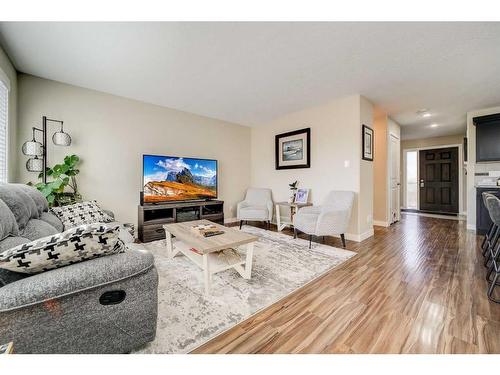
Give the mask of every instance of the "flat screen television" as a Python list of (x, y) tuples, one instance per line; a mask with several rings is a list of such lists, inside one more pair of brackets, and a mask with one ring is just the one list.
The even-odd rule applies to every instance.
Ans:
[(143, 199), (144, 203), (154, 203), (179, 201), (217, 199), (217, 160), (151, 155), (143, 155)]

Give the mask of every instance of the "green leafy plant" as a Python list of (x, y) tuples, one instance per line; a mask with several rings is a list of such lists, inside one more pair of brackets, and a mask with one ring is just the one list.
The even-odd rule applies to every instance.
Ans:
[(294, 182), (289, 184), (289, 188), (290, 188), (292, 194), (290, 198), (290, 202), (293, 202), (295, 199), (296, 192), (298, 189), (298, 181), (294, 181)]
[[(69, 155), (64, 158), (64, 162), (61, 164), (56, 164), (51, 168), (46, 168), (46, 175), (53, 180), (47, 183), (41, 182), (35, 184), (29, 183), (31, 185), (37, 188), (46, 198), (50, 206), (65, 205), (63, 204), (71, 203), (80, 199), (80, 195), (78, 192), (78, 188), (75, 176), (79, 174), (79, 169), (76, 168), (80, 160), (77, 155)], [(73, 191), (68, 193), (65, 188), (69, 188)], [(40, 173), (38, 177), (43, 178), (43, 173)]]

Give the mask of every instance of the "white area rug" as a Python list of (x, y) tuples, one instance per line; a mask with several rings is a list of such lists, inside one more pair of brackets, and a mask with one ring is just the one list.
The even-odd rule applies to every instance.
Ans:
[(156, 339), (138, 352), (143, 353), (186, 353), (196, 348), (259, 311), (269, 306), (333, 268), (341, 264), (357, 253), (329, 246), (313, 243), (311, 250), (308, 241), (277, 233), (245, 225), (242, 230), (260, 237), (255, 246), (251, 280), (245, 280), (233, 269), (213, 275), (211, 296), (205, 297), (202, 271), (198, 267), (180, 253), (172, 260), (166, 256), (165, 241), (156, 241), (145, 245), (153, 253), (159, 274), (159, 304), (157, 334)]

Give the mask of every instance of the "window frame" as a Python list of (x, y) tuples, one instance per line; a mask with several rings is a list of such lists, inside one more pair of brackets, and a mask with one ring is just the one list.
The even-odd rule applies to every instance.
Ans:
[[(0, 89), (4, 89), (1, 86), (5, 86), (5, 108), (6, 112), (5, 117), (5, 167), (4, 165), (5, 171), (5, 181), (0, 181), (5, 183), (9, 181), (9, 157), (10, 145), (9, 138), (10, 134), (9, 130), (9, 108), (10, 100), (9, 102), (10, 96), (10, 82), (4, 71), (0, 68)], [(4, 168), (1, 165), (0, 168)]]

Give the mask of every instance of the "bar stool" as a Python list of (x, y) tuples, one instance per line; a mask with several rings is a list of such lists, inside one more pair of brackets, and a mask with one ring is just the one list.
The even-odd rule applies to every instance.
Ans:
[[(490, 300), (496, 303), (500, 303), (500, 300), (493, 297), (494, 290), (497, 285), (497, 281), (500, 275), (500, 246), (498, 246), (498, 235), (495, 235), (493, 241), (488, 241), (488, 256), (486, 261), (486, 265), (491, 261), (487, 271), (486, 278), (489, 284), (487, 292), (487, 295)], [(491, 195), (486, 198), (486, 206), (493, 222), (497, 227), (500, 226), (500, 199), (492, 195)], [(489, 279), (493, 273), (493, 279)]]
[[(493, 242), (495, 236), (496, 236), (495, 241), (498, 240), (498, 236), (500, 235), (500, 229), (492, 220), (492, 223), (489, 229), (483, 239), (483, 241), (481, 245), (482, 251), (482, 255), (486, 257), (489, 253), (489, 245)], [(487, 197), (491, 196), (495, 196), (490, 192), (483, 192), (482, 195), (483, 203), (486, 208), (488, 208), (487, 203)]]
[(485, 206), (492, 222), (491, 230), (489, 234), (486, 239), (485, 248), (483, 251), (484, 261), (484, 266), (488, 268), (490, 264), (492, 257), (492, 252), (495, 248), (500, 239), (500, 226), (496, 224), (495, 218), (493, 214), (495, 210), (495, 206), (498, 199), (495, 195), (487, 193), (485, 196)]

